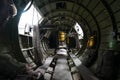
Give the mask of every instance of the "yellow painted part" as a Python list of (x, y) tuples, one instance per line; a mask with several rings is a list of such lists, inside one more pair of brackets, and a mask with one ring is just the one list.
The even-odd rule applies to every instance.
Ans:
[(66, 37), (64, 32), (61, 31), (59, 37), (59, 41), (65, 41), (65, 37)]
[(94, 45), (94, 36), (91, 36), (89, 40), (88, 39), (87, 47), (93, 47)]
[(60, 41), (64, 41), (65, 39), (66, 38), (62, 37), (61, 36)]
[(64, 35), (66, 34), (62, 31), (61, 30), (60, 35)]
[(89, 43), (89, 47), (92, 47), (94, 44), (93, 40), (90, 40)]
[(62, 38), (66, 36), (64, 35), (60, 35), (61, 38), (62, 36)]

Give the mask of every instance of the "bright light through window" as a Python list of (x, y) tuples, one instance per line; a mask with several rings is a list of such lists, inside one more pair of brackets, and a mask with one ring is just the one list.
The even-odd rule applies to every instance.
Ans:
[(38, 25), (38, 21), (42, 19), (42, 17), (35, 7), (32, 5), (30, 9), (27, 11), (23, 13), (22, 13), (19, 23), (18, 27), (19, 31), (19, 34), (24, 34), (25, 32), (25, 31), (30, 33), (31, 36), (33, 32), (32, 33), (33, 30), (30, 31), (30, 27), (32, 30), (33, 25)]
[(83, 35), (83, 30), (82, 30), (80, 25), (77, 23), (76, 23), (74, 27), (74, 28), (78, 34), (78, 38), (81, 39), (83, 39), (84, 33)]

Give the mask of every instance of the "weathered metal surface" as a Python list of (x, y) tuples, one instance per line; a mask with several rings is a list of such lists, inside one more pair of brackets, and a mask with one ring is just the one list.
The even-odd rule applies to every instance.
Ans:
[(48, 57), (45, 62), (44, 65), (43, 65), (36, 69), (36, 71), (39, 70), (41, 70), (44, 75), (45, 72), (48, 68), (53, 60), (53, 57)]
[(76, 55), (70, 54), (71, 58), (72, 58), (75, 65), (79, 71), (79, 72), (83, 78), (85, 80), (99, 80), (90, 70), (83, 65), (82, 65), (81, 61), (75, 56)]
[(71, 74), (69, 70), (69, 66), (68, 66), (66, 58), (60, 58), (59, 60), (58, 58), (55, 69), (53, 76), (53, 79), (51, 80), (72, 80), (72, 78)]

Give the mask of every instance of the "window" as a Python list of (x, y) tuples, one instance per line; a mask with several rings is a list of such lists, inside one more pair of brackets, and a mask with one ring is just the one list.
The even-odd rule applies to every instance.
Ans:
[(84, 33), (83, 35), (83, 30), (82, 30), (80, 25), (77, 23), (76, 23), (74, 27), (74, 28), (78, 34), (78, 38), (81, 39), (83, 39)]
[(18, 28), (19, 30), (19, 34), (28, 34), (32, 36), (33, 36), (33, 30), (32, 30), (34, 25), (38, 25), (38, 23), (41, 19), (42, 21), (42, 17), (34, 5), (32, 5), (30, 9), (27, 11), (23, 13), (22, 13), (19, 23)]

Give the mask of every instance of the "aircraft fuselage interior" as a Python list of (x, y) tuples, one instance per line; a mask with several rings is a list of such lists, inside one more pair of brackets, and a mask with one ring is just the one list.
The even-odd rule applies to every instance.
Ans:
[(120, 0), (0, 0), (0, 80), (120, 80)]

